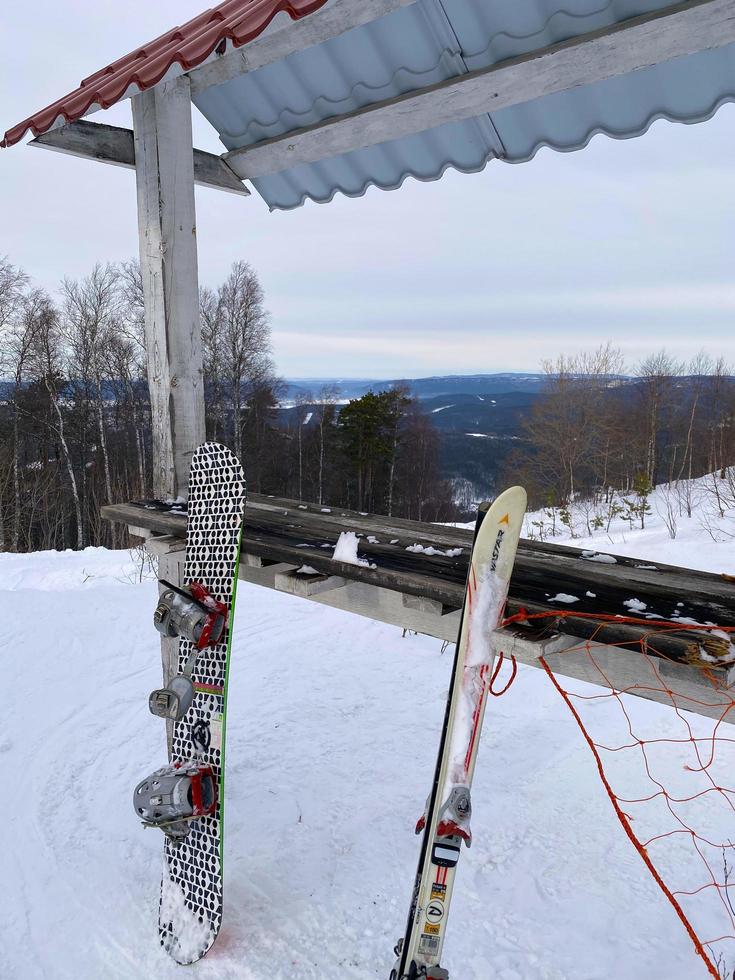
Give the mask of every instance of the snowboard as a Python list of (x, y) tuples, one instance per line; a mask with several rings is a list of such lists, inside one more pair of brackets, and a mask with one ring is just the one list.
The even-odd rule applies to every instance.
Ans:
[(479, 509), (452, 672), (434, 777), (424, 815), (417, 824), (417, 833), (424, 832), (405, 934), (396, 946), (397, 960), (389, 980), (418, 980), (447, 980), (448, 974), (440, 964), (452, 892), (462, 843), (469, 847), (472, 840), (470, 827), (472, 782), (494, 659), (492, 635), (502, 618), (526, 505), (526, 492), (520, 487), (514, 487), (501, 494), (492, 505), (483, 503)]
[[(159, 932), (161, 945), (178, 964), (190, 964), (203, 957), (215, 941), (221, 924), (223, 904), (223, 851), (227, 688), (241, 536), (246, 498), (245, 478), (239, 461), (228, 448), (212, 442), (203, 444), (193, 454), (189, 478), (188, 517), (183, 586), (198, 582), (229, 609), (227, 624), (217, 644), (198, 651), (191, 674), (195, 697), (182, 720), (174, 722), (170, 762), (194, 762), (211, 767), (218, 790), (215, 812), (192, 822), (188, 835), (180, 842), (166, 838), (159, 910)], [(194, 648), (191, 641), (181, 636), (179, 642), (178, 672), (183, 672)]]

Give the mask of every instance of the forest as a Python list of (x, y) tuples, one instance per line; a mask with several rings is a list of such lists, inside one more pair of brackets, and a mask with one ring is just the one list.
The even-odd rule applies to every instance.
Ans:
[[(127, 545), (127, 533), (101, 519), (100, 508), (106, 503), (148, 498), (152, 496), (150, 416), (146, 371), (142, 282), (137, 261), (98, 265), (85, 278), (63, 280), (56, 296), (34, 286), (27, 275), (7, 258), (0, 258), (0, 550), (17, 551)], [(200, 289), (207, 437), (228, 444), (244, 462), (250, 491), (424, 520), (451, 520), (455, 515), (450, 484), (439, 477), (439, 436), (405, 387), (369, 393), (341, 407), (332, 388), (302, 395), (285, 424), (278, 406), (284, 389), (271, 355), (271, 324), (258, 274), (246, 262), (238, 261), (220, 287)]]
[[(27, 275), (7, 258), (0, 260), (0, 550), (14, 551), (127, 545), (127, 533), (100, 518), (104, 503), (151, 498), (151, 430), (144, 337), (143, 293), (139, 265), (134, 261), (96, 266), (85, 278), (63, 280), (55, 296), (34, 286)], [(284, 410), (286, 385), (276, 372), (271, 345), (271, 320), (256, 270), (239, 260), (218, 288), (200, 288), (207, 437), (228, 444), (244, 462), (250, 491), (424, 521), (468, 520), (477, 499), (488, 491), (469, 480), (442, 476), (441, 442), (454, 435), (440, 432), (408, 384), (395, 382), (344, 403), (336, 387), (300, 391)], [(619, 490), (643, 506), (654, 485), (665, 482), (676, 489), (678, 511), (692, 510), (686, 491), (692, 478), (714, 473), (732, 480), (732, 500), (721, 501), (721, 509), (735, 504), (735, 380), (726, 361), (701, 354), (685, 365), (662, 350), (627, 368), (622, 353), (608, 343), (589, 353), (562, 355), (543, 365), (544, 382), (509, 426), (481, 440), (467, 439), (478, 458), (465, 461), (470, 470), (487, 453), (486, 471), (496, 471), (491, 490), (519, 482), (528, 488), (531, 508), (566, 508), (573, 502), (588, 501), (598, 520)], [(713, 492), (724, 493), (729, 484), (713, 481)]]
[[(608, 343), (591, 352), (572, 356), (561, 355), (554, 361), (543, 364), (546, 380), (542, 393), (519, 425), (523, 443), (507, 458), (501, 480), (522, 483), (528, 488), (531, 507), (566, 507), (573, 501), (610, 501), (614, 490), (630, 493), (644, 501), (655, 485), (668, 484), (681, 500), (683, 510), (692, 510), (687, 495), (692, 479), (713, 473), (732, 484), (729, 506), (735, 506), (735, 380), (725, 358), (713, 358), (702, 352), (685, 364), (663, 350), (646, 357), (629, 374), (621, 352)], [(712, 480), (713, 492), (721, 493), (720, 484)]]

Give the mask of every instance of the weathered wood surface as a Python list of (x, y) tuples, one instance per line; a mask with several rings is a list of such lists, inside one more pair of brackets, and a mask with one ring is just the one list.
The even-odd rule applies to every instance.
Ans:
[[(135, 169), (136, 163), (134, 134), (132, 130), (84, 120), (80, 120), (43, 134), (30, 141), (29, 145), (68, 154), (130, 169)], [(194, 184), (214, 188), (245, 196), (251, 193), (219, 155), (193, 149)]]
[(693, 0), (630, 19), (537, 51), (356, 110), (226, 154), (224, 158), (241, 178), (255, 178), (340, 155), (481, 114), (495, 112), (542, 97), (618, 77), (662, 62), (735, 43), (735, 9), (731, 0)]
[(191, 454), (205, 439), (204, 422), (203, 361), (199, 307), (191, 109), (188, 77), (182, 76), (132, 98), (134, 126), (140, 257), (144, 297), (146, 347), (151, 406), (154, 471), (153, 478), (154, 493), (163, 499), (186, 498)]
[[(461, 606), (472, 535), (469, 530), (358, 513), (339, 508), (325, 508), (251, 494), (246, 511), (242, 552), (268, 563), (277, 562), (285, 569), (308, 565), (323, 574), (435, 602), (447, 613)], [(668, 619), (678, 616), (722, 626), (735, 626), (735, 584), (721, 576), (619, 557), (613, 565), (590, 560), (581, 550), (522, 539), (510, 588), (509, 612), (558, 613), (539, 624), (540, 633), (560, 632), (601, 642), (638, 644), (645, 635), (651, 652), (686, 661), (698, 640), (686, 631), (673, 634), (660, 628), (653, 618), (649, 630), (614, 621), (602, 623), (578, 614), (636, 615), (624, 603), (634, 598), (647, 604), (646, 613)], [(104, 517), (161, 534), (185, 537), (187, 517), (140, 504), (124, 504), (105, 507)], [(333, 562), (331, 555), (339, 534), (346, 529), (361, 534), (359, 552), (376, 568)], [(462, 548), (461, 554), (453, 556), (406, 551), (416, 544), (442, 551)], [(560, 592), (580, 597), (572, 606), (550, 601)], [(562, 612), (573, 608), (576, 617), (565, 619)], [(729, 677), (729, 667), (721, 675)]]

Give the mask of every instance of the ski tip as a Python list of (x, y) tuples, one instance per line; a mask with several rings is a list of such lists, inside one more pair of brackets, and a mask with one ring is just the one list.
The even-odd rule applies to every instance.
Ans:
[(484, 501), (478, 505), (478, 509), (482, 512), (486, 513), (497, 506), (497, 509), (501, 511), (501, 516), (499, 523), (510, 524), (513, 515), (519, 511), (525, 512), (527, 504), (527, 494), (525, 489), (520, 486), (513, 486), (503, 491), (492, 501)]
[(503, 509), (501, 513), (507, 517), (507, 522), (509, 522), (512, 514), (516, 513), (520, 510), (525, 512), (527, 504), (527, 494), (525, 489), (520, 486), (513, 486), (502, 492), (496, 499), (493, 506), (500, 505)]

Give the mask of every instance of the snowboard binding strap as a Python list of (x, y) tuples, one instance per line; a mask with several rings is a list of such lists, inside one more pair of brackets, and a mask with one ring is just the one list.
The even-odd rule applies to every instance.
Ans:
[(191, 642), (198, 651), (220, 643), (227, 622), (229, 610), (226, 604), (214, 598), (200, 582), (193, 582), (183, 589), (165, 580), (160, 580), (164, 588), (154, 614), (154, 625), (161, 634), (168, 637), (183, 636)]
[(186, 588), (180, 588), (165, 580), (160, 580), (164, 588), (154, 614), (154, 624), (159, 632), (168, 637), (183, 636), (192, 643), (192, 649), (182, 672), (171, 680), (166, 687), (154, 690), (149, 697), (149, 709), (154, 716), (177, 721), (183, 720), (193, 701), (194, 691), (192, 675), (199, 653), (207, 647), (215, 645), (221, 640), (227, 622), (229, 610), (226, 604), (215, 599), (204, 586), (194, 581)]

